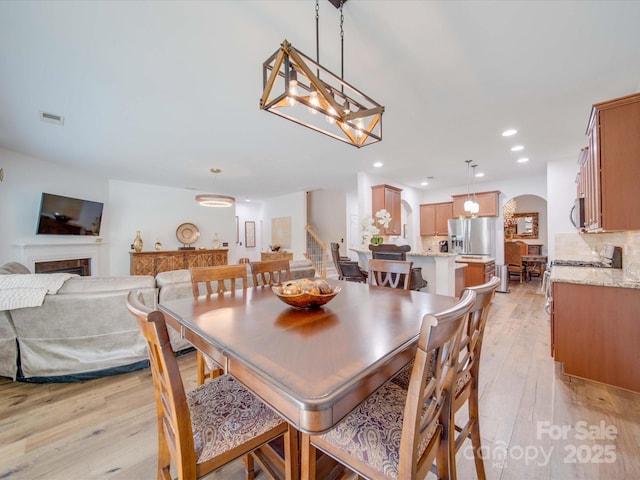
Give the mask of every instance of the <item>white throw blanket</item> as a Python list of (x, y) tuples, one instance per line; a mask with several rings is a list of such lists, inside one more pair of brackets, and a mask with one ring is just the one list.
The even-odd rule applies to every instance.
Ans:
[(50, 273), (48, 274), (18, 274), (0, 275), (0, 310), (10, 310), (19, 308), (34, 307), (42, 305), (47, 294), (56, 294), (66, 280), (77, 275), (66, 273)]

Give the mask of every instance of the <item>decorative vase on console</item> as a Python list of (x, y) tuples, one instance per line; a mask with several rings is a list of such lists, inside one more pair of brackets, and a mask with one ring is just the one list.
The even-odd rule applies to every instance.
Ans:
[(383, 237), (379, 235), (375, 235), (371, 237), (370, 243), (374, 245), (379, 245), (383, 243)]
[(136, 236), (133, 243), (133, 248), (136, 253), (138, 253), (142, 251), (143, 247), (143, 241), (140, 234), (140, 231), (136, 231)]

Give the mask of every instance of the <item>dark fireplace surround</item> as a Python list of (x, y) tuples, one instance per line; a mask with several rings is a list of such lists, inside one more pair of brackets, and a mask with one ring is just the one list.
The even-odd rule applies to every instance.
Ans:
[(77, 274), (81, 276), (91, 276), (91, 258), (79, 258), (77, 259), (58, 260), (50, 261), (43, 261), (35, 262), (35, 273), (68, 273)]

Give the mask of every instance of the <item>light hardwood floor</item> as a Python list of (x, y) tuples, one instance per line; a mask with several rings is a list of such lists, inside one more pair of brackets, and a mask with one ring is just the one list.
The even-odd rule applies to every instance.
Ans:
[[(481, 429), (486, 456), (487, 475), (490, 480), (535, 479), (640, 479), (640, 395), (593, 383), (565, 377), (549, 355), (549, 318), (544, 309), (544, 300), (539, 281), (535, 280), (522, 286), (511, 281), (509, 294), (497, 293), (488, 321), (481, 364), (480, 393)], [(156, 443), (155, 410), (150, 371), (144, 370), (81, 383), (41, 385), (18, 383), (0, 377), (0, 479), (48, 480), (135, 479), (155, 479)], [(470, 452), (464, 445), (458, 455), (458, 479), (476, 479)], [(187, 390), (195, 386), (196, 371), (195, 354), (191, 353), (179, 359)], [(210, 479), (243, 479), (241, 463), (237, 462), (211, 475)], [(585, 429), (593, 435), (584, 436)]]

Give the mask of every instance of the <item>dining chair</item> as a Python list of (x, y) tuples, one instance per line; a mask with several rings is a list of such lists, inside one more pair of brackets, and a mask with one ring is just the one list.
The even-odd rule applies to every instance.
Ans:
[[(134, 290), (128, 294), (126, 302), (127, 308), (136, 318), (140, 329), (147, 342), (157, 408), (158, 450), (157, 479), (172, 480), (172, 464), (179, 480), (196, 480), (241, 457), (257, 451), (267, 443), (283, 436), (285, 456), (282, 466), (288, 479), (298, 477), (298, 432), (231, 376), (221, 375), (189, 392), (185, 392), (176, 358), (170, 344), (164, 314), (160, 311), (150, 309), (144, 305), (140, 291)], [(253, 478), (254, 472), (246, 472), (246, 478)]]
[(254, 287), (263, 286), (269, 286), (280, 285), (291, 278), (290, 268), (290, 264), (288, 260), (272, 260), (268, 261), (249, 262), (252, 274)]
[(398, 261), (388, 260), (370, 259), (368, 266), (368, 283), (371, 285), (377, 285), (408, 290), (410, 283), (411, 273), (413, 262), (407, 261)]
[(331, 249), (333, 261), (340, 280), (350, 281), (362, 283), (367, 283), (367, 272), (361, 270), (357, 261), (353, 261), (348, 257), (340, 256), (338, 243), (332, 242), (331, 245)]
[[(408, 245), (399, 245), (382, 243), (378, 245), (370, 244), (368, 248), (372, 253), (372, 259), (407, 261), (406, 255), (412, 248)], [(409, 288), (413, 290), (419, 290), (427, 286), (427, 283), (422, 276), (422, 267), (412, 267), (411, 276), (409, 282)]]
[[(450, 458), (451, 478), (456, 480), (456, 455), (467, 438), (471, 440), (477, 476), (478, 480), (486, 480), (482, 450), (479, 420), (479, 386), (480, 362), (484, 333), (489, 312), (495, 292), (500, 282), (498, 278), (494, 276), (490, 281), (484, 284), (464, 289), (462, 293), (466, 291), (473, 291), (476, 295), (474, 303), (470, 310), (465, 324), (462, 329), (452, 401), (451, 417), (452, 433), (450, 440)], [(467, 415), (455, 415), (467, 404)], [(456, 417), (466, 419), (466, 423), (456, 422)]]
[[(229, 290), (234, 291), (237, 287), (246, 291), (247, 287), (247, 270), (246, 265), (221, 265), (223, 266), (199, 267), (191, 268), (190, 272), (192, 287), (192, 291), (194, 298), (198, 298), (201, 292), (206, 291), (200, 287), (205, 286), (207, 295), (219, 294)], [(213, 359), (197, 350), (197, 384), (202, 385), (206, 379), (214, 378), (224, 372), (222, 367), (216, 363)], [(210, 371), (206, 375), (206, 369)], [(239, 287), (237, 283), (242, 283)]]
[(527, 271), (526, 266), (523, 262), (521, 248), (516, 242), (505, 242), (504, 246), (505, 256), (505, 262), (507, 265), (509, 279), (513, 275), (518, 275), (521, 284), (527, 276)]
[(315, 469), (317, 450), (324, 452), (358, 475), (370, 479), (423, 479), (434, 467), (439, 479), (449, 479), (449, 452), (451, 393), (455, 376), (455, 366), (462, 326), (467, 313), (475, 300), (475, 293), (467, 290), (456, 305), (444, 311), (423, 317), (408, 390), (389, 381), (372, 394), (327, 432), (322, 434), (301, 433), (301, 464), (303, 480), (316, 480)]
[[(450, 423), (453, 427), (451, 431), (449, 449), (449, 459), (451, 479), (456, 479), (456, 454), (466, 439), (471, 439), (474, 458), (478, 480), (485, 480), (486, 476), (482, 456), (479, 417), (478, 384), (481, 352), (484, 333), (491, 303), (500, 281), (495, 275), (490, 281), (484, 284), (463, 289), (461, 296), (470, 291), (475, 292), (475, 299), (463, 324), (455, 369), (456, 377), (453, 384), (452, 403)], [(410, 382), (412, 364), (393, 377), (392, 382), (404, 389), (408, 389)], [(468, 407), (468, 413), (465, 424), (461, 426), (455, 421), (456, 414), (466, 403)]]

